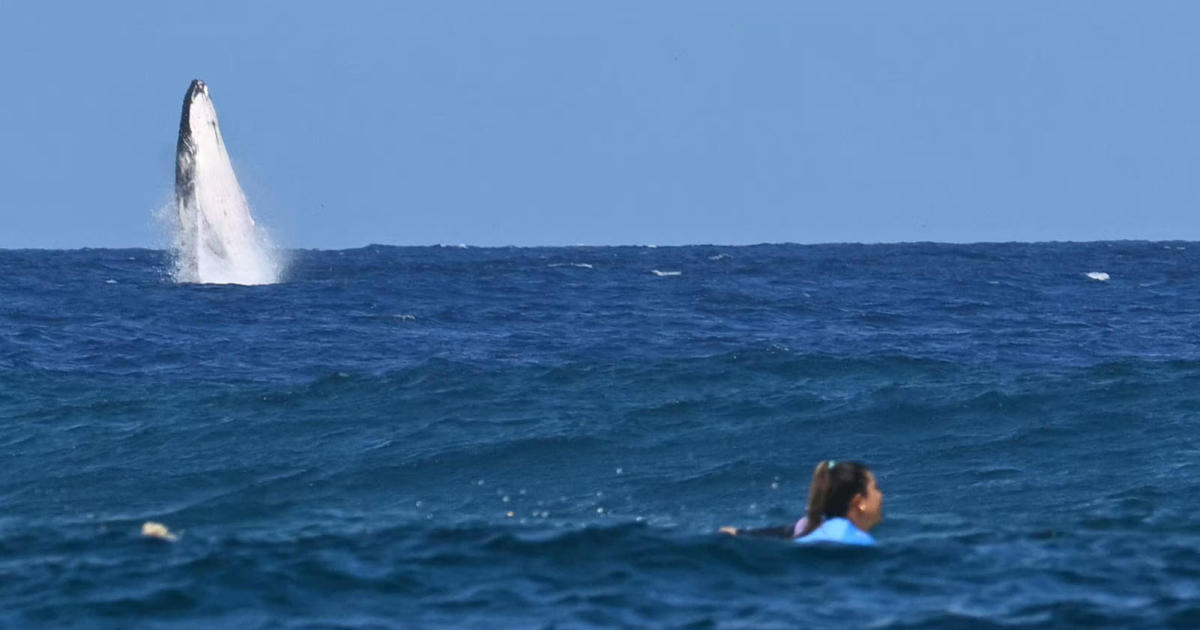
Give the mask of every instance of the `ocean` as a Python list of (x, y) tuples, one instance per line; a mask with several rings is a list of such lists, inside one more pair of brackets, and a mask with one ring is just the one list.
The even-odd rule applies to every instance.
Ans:
[[(1196, 628), (1200, 620), (1200, 244), (1180, 242), (1066, 243), (507, 248), (391, 247), (291, 252), (282, 283), (260, 286), (177, 285), (168, 253), (154, 249), (0, 250), (0, 628), (972, 628)], [(867, 462), (886, 497), (875, 549), (819, 548), (720, 535), (717, 528), (790, 524), (803, 513), (812, 467), (826, 458)], [(145, 521), (161, 522), (179, 536), (173, 543), (139, 535)]]

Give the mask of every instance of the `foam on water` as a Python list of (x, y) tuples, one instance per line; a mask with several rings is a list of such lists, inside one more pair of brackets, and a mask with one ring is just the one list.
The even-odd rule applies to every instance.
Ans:
[(174, 241), (175, 266), (173, 275), (176, 282), (257, 285), (279, 282), (281, 267), (275, 248), (251, 216), (249, 204), (239, 184), (221, 135), (214, 106), (203, 83), (195, 82), (185, 98), (177, 156), (176, 197), (178, 225)]

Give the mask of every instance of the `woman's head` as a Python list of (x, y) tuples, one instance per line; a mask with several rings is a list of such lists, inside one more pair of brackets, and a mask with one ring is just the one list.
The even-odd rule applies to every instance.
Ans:
[(852, 521), (860, 530), (867, 531), (881, 520), (883, 494), (878, 490), (874, 476), (866, 466), (858, 462), (837, 462), (833, 460), (824, 460), (815, 467), (810, 488), (807, 516), (808, 520), (807, 527), (808, 531), (815, 529), (827, 518), (843, 517)]

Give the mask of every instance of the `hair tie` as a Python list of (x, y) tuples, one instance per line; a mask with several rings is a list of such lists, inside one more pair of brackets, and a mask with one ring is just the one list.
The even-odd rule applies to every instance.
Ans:
[(836, 466), (836, 461), (831, 459), (827, 461), (827, 467), (830, 471), (831, 470)]

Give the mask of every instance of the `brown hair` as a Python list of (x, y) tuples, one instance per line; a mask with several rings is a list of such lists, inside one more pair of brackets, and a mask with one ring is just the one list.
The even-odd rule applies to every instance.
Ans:
[(826, 460), (819, 463), (814, 470), (809, 495), (805, 529), (801, 531), (800, 536), (806, 536), (820, 526), (826, 518), (845, 517), (849, 512), (851, 503), (856, 495), (867, 493), (869, 470), (864, 464), (857, 462), (836, 462), (832, 460)]

